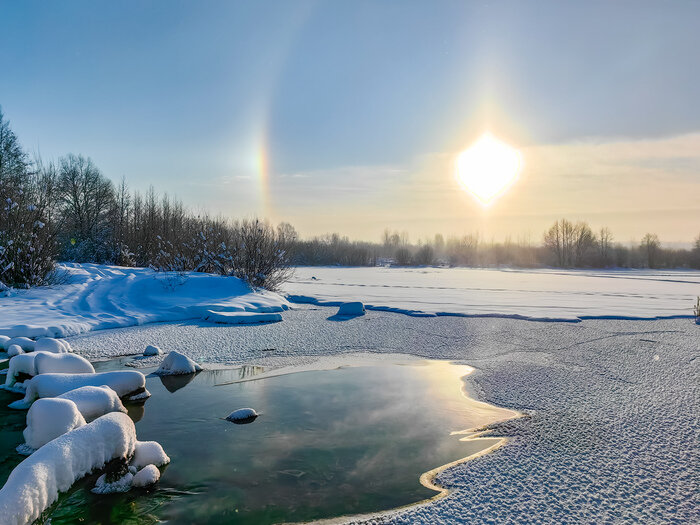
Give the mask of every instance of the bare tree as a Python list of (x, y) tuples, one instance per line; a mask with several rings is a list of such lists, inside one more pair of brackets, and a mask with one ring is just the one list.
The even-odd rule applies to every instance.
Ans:
[(613, 244), (614, 239), (611, 230), (607, 227), (602, 227), (599, 233), (598, 244), (600, 261), (603, 266), (607, 266), (610, 264), (612, 256)]
[(656, 268), (661, 244), (657, 235), (648, 232), (642, 239), (640, 245), (640, 249), (645, 256), (647, 264), (649, 268)]
[(595, 238), (589, 225), (584, 222), (579, 222), (575, 224), (566, 219), (562, 219), (555, 222), (553, 226), (544, 234), (544, 245), (554, 254), (558, 266), (563, 267), (576, 267), (581, 264), (585, 256), (595, 243)]

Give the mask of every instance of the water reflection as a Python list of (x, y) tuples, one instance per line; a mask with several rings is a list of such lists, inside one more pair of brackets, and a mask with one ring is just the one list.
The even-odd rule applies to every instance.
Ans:
[(196, 373), (173, 375), (164, 375), (158, 376), (162, 384), (169, 392), (173, 393), (183, 388), (195, 379), (196, 375), (200, 372), (194, 372)]
[[(149, 375), (146, 385), (153, 395), (145, 405), (129, 405), (129, 414), (135, 421), (139, 440), (159, 440), (172, 460), (155, 491), (149, 494), (137, 491), (102, 499), (88, 492), (95, 480), (75, 487), (53, 508), (52, 525), (83, 521), (99, 523), (155, 523), (154, 518), (171, 523), (224, 523), (257, 524), (301, 521), (382, 510), (422, 500), (436, 494), (419, 483), (421, 473), (469, 455), (494, 444), (497, 440), (464, 441), (451, 433), (507, 417), (508, 411), (469, 401), (463, 396), (461, 377), (470, 371), (468, 367), (439, 362), (423, 362), (412, 366), (382, 365), (298, 373), (216, 387), (212, 385), (249, 378), (264, 371), (259, 367), (207, 371), (187, 377), (177, 376), (175, 383)], [(252, 425), (234, 425), (222, 419), (234, 409), (248, 405), (264, 415)]]

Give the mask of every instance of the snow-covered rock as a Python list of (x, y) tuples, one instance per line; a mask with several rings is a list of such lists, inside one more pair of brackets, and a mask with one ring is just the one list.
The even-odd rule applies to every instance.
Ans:
[(355, 301), (351, 302), (345, 302), (341, 304), (337, 313), (338, 316), (359, 316), (365, 314), (365, 308), (363, 303), (359, 301)]
[(170, 375), (191, 374), (202, 370), (201, 366), (188, 357), (176, 351), (171, 351), (163, 361), (158, 369), (154, 373), (157, 375)]
[(41, 351), (43, 352), (35, 352), (35, 368), (37, 374), (54, 373), (69, 373), (73, 374), (84, 373), (94, 373), (95, 371), (91, 363), (80, 355), (69, 353), (56, 353)]
[(4, 387), (7, 389), (13, 387), (17, 381), (17, 377), (22, 373), (32, 376), (36, 376), (35, 359), (36, 356), (33, 352), (28, 354), (19, 354), (13, 357), (9, 360), (8, 373), (7, 371)]
[(71, 351), (68, 343), (61, 340), (53, 338), (45, 337), (37, 340), (35, 344), (35, 351), (42, 351), (56, 353), (65, 353)]
[(9, 358), (11, 358), (17, 355), (25, 353), (24, 352), (24, 350), (18, 345), (14, 344), (9, 346), (7, 350), (7, 354)]
[(8, 350), (9, 345), (8, 344), (8, 343), (11, 338), (5, 335), (0, 335), (0, 350)]
[(22, 373), (33, 376), (40, 374), (53, 373), (94, 373), (94, 368), (91, 363), (81, 356), (70, 353), (57, 353), (42, 351), (37, 351), (29, 353), (16, 355), (10, 359), (8, 372), (6, 378), (5, 387), (12, 387), (15, 383), (19, 374)]
[(143, 356), (155, 356), (160, 355), (164, 352), (158, 347), (154, 345), (148, 345), (145, 349), (143, 353)]
[(146, 487), (154, 484), (159, 481), (160, 476), (160, 472), (156, 466), (152, 464), (149, 464), (136, 473), (133, 477), (132, 485), (135, 487)]
[(107, 475), (103, 474), (97, 479), (95, 487), (90, 491), (97, 494), (107, 494), (128, 492), (131, 488), (134, 476), (131, 472), (127, 472), (120, 478), (112, 482), (106, 482)]
[(69, 391), (56, 397), (56, 399), (66, 399), (74, 402), (83, 417), (87, 420), (91, 420), (111, 412), (121, 412), (126, 413), (127, 411), (118, 395), (114, 390), (107, 386), (84, 386)]
[(251, 420), (258, 417), (259, 414), (252, 408), (241, 408), (234, 411), (226, 418), (228, 421), (237, 422)]
[(113, 371), (90, 374), (69, 374), (53, 373), (37, 375), (26, 383), (26, 393), (24, 399), (10, 404), (10, 408), (27, 409), (37, 398), (55, 397), (80, 387), (87, 386), (107, 386), (116, 392), (119, 397), (145, 390), (145, 376), (139, 371)]
[(6, 348), (14, 344), (19, 346), (25, 351), (30, 352), (35, 350), (35, 341), (26, 337), (13, 337), (6, 342)]
[(26, 449), (38, 449), (50, 441), (74, 429), (85, 425), (86, 421), (74, 402), (68, 399), (48, 398), (37, 400), (30, 408), (27, 414), (27, 426), (23, 432), (26, 447), (18, 448), (19, 453), (32, 452)]
[(3, 525), (22, 525), (33, 522), (40, 517), (41, 513), (57, 500), (59, 492), (65, 492), (79, 479), (115, 458), (127, 458), (133, 454), (137, 440), (133, 421), (124, 413), (112, 413), (101, 417), (90, 423), (65, 434), (49, 442), (17, 466), (11, 473), (7, 481), (0, 491), (0, 515)]
[(135, 446), (135, 450), (131, 465), (139, 469), (150, 464), (157, 466), (162, 466), (169, 463), (170, 459), (165, 452), (160, 444), (155, 441), (138, 441)]

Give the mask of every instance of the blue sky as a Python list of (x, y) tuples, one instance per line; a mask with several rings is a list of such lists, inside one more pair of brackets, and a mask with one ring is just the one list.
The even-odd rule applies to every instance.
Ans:
[[(346, 1), (212, 2), (41, 2), (0, 0), (0, 104), (26, 148), (50, 159), (72, 151), (91, 156), (109, 178), (125, 177), (133, 188), (143, 190), (150, 185), (180, 197), (190, 205), (233, 216), (261, 214), (295, 223), (305, 235), (338, 230), (356, 238), (376, 238), (385, 225), (427, 235), (435, 231), (456, 234), (482, 227), (499, 237), (507, 233), (540, 235), (542, 225), (562, 214), (593, 219), (600, 212), (625, 241), (656, 227), (669, 240), (690, 240), (700, 224), (700, 206), (688, 200), (688, 193), (700, 194), (700, 154), (693, 153), (700, 128), (700, 104), (696, 101), (700, 79), (700, 2), (475, 2)], [(486, 216), (454, 186), (449, 159), (487, 129), (523, 150), (527, 169), (508, 197)], [(609, 203), (598, 200), (611, 186), (633, 184), (649, 188), (632, 203), (621, 194)], [(574, 168), (561, 168), (561, 160), (596, 146), (606, 149), (603, 161), (589, 151)], [(590, 201), (571, 196), (591, 193)], [(531, 162), (542, 157), (560, 161)]]

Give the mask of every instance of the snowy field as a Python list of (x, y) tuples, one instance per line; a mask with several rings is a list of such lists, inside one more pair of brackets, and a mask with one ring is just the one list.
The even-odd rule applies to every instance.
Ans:
[(294, 279), (283, 288), (293, 301), (329, 305), (339, 301), (360, 300), (374, 308), (418, 315), (430, 314), (527, 318), (535, 320), (574, 320), (596, 318), (651, 319), (690, 316), (695, 297), (700, 295), (700, 272), (691, 270), (509, 270), (450, 268), (377, 268), (301, 267), (296, 270)]
[[(47, 290), (35, 290), (0, 299), (0, 331), (59, 326), (76, 335), (67, 339), (77, 354), (93, 359), (140, 353), (150, 344), (183, 353), (207, 366), (257, 364), (287, 370), (332, 366), (339, 356), (361, 353), (395, 360), (397, 354), (457, 361), (477, 368), (465, 381), (471, 397), (523, 413), (527, 416), (492, 426), (490, 435), (509, 437), (507, 445), (487, 455), (443, 471), (436, 480), (451, 491), (448, 496), (437, 501), (368, 518), (370, 522), (417, 523), (700, 523), (700, 395), (699, 386), (700, 327), (688, 318), (662, 319), (677, 316), (689, 316), (694, 297), (700, 294), (700, 275), (696, 272), (579, 272), (478, 270), (301, 268), (285, 291), (325, 305), (352, 298), (401, 312), (448, 313), (468, 316), (423, 317), (371, 310), (363, 316), (338, 320), (335, 309), (304, 303), (282, 313), (284, 322), (249, 326), (217, 324), (207, 321), (206, 311), (263, 313), (284, 310), (287, 302), (275, 294), (254, 295), (239, 281), (202, 276), (170, 291), (145, 271), (84, 266), (75, 270), (82, 280)], [(574, 323), (536, 322), (506, 317), (511, 316), (579, 321)], [(606, 316), (643, 318), (648, 320), (585, 319)], [(90, 330), (133, 325), (113, 330)]]

